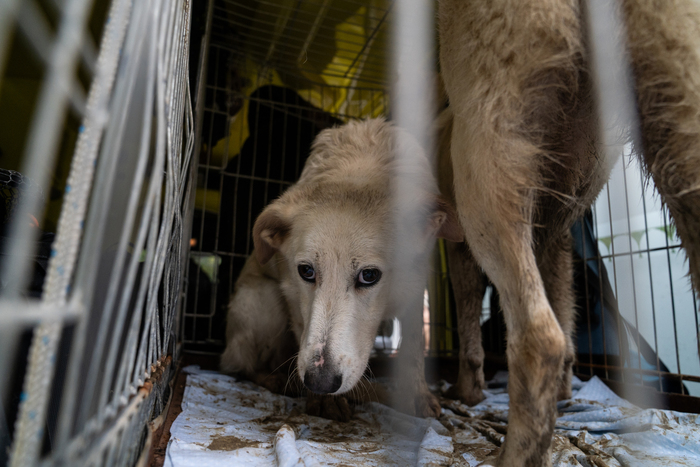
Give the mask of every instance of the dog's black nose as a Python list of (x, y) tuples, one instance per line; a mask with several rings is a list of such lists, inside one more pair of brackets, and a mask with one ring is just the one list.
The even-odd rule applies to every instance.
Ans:
[(307, 371), (304, 377), (304, 385), (313, 392), (319, 394), (328, 394), (335, 393), (342, 385), (342, 376), (340, 373), (336, 374), (332, 372), (315, 372)]

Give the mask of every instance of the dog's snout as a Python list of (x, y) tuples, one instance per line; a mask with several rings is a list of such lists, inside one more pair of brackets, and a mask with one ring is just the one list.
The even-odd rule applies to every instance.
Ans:
[(304, 377), (304, 385), (313, 392), (319, 394), (328, 394), (335, 393), (342, 385), (342, 374), (331, 371), (307, 371)]

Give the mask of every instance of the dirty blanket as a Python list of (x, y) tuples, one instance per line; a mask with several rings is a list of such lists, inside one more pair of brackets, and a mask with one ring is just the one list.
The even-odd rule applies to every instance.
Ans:
[[(475, 466), (494, 459), (504, 439), (508, 409), (508, 396), (505, 389), (508, 374), (500, 373), (490, 383), (484, 402), (471, 408), (452, 400), (442, 399), (443, 410), (439, 420), (413, 418), (376, 402), (355, 407), (353, 419), (345, 424), (305, 415), (304, 400), (275, 395), (251, 383), (194, 367), (186, 367), (188, 375), (182, 406), (182, 412), (173, 423), (164, 466), (190, 467), (217, 466), (377, 466), (444, 465)], [(613, 393), (602, 381), (595, 377), (584, 384), (575, 378), (572, 400), (560, 402), (553, 444), (553, 466), (700, 466), (700, 429), (698, 415), (651, 409), (641, 410)], [(445, 390), (448, 385), (444, 382), (437, 390)]]

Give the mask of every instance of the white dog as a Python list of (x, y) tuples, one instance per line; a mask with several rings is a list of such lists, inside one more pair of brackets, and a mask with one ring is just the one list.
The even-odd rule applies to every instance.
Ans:
[[(420, 310), (397, 310), (397, 305), (389, 302), (394, 238), (392, 191), (396, 177), (403, 176), (396, 163), (397, 144), (407, 144), (414, 154), (424, 154), (415, 140), (406, 134), (397, 139), (400, 130), (381, 119), (351, 123), (319, 133), (299, 181), (261, 213), (254, 225), (254, 253), (247, 262), (238, 280), (229, 308), (227, 327), (227, 347), (221, 358), (221, 368), (228, 372), (238, 372), (277, 391), (281, 390), (279, 378), (271, 384), (268, 375), (294, 354), (294, 347), (298, 348), (296, 371), (300, 380), (313, 393), (327, 395), (344, 394), (353, 389), (364, 374), (381, 320), (406, 311), (420, 316)], [(422, 171), (426, 183), (416, 187), (412, 203), (426, 218), (424, 242), (416, 246), (420, 255), (428, 254), (436, 235), (458, 241), (464, 238), (453, 210), (440, 199), (428, 159), (422, 156), (420, 166), (409, 168), (409, 172)], [(440, 408), (436, 398), (429, 393), (423, 374), (421, 339), (405, 338), (401, 354), (407, 354), (415, 366), (411, 380), (415, 395), (415, 408), (419, 415), (438, 415)], [(347, 419), (347, 403), (335, 398), (342, 407), (323, 402), (320, 414), (332, 418)], [(417, 303), (422, 303), (422, 289), (400, 291), (401, 296), (418, 296)]]

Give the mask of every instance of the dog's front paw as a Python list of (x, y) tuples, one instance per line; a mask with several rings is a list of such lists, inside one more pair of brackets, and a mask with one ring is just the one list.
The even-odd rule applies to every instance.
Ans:
[(328, 419), (343, 422), (348, 422), (352, 416), (352, 409), (348, 402), (347, 398), (343, 396), (319, 395), (309, 392), (307, 397), (306, 406), (306, 411), (309, 416), (317, 416)]
[(453, 385), (445, 392), (444, 397), (451, 399), (458, 400), (471, 407), (481, 402), (484, 398), (483, 392), (481, 388), (473, 386), (469, 388), (466, 388), (458, 383)]

